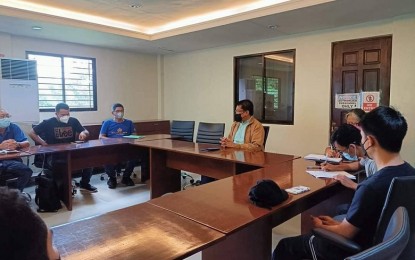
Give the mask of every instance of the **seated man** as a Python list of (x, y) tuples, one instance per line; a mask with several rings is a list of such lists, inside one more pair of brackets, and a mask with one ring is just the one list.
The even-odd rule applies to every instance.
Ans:
[[(251, 151), (264, 151), (264, 139), (265, 133), (263, 125), (253, 116), (254, 112), (254, 104), (248, 99), (237, 102), (235, 110), (234, 121), (231, 127), (228, 137), (221, 138), (221, 146), (225, 147), (248, 150)], [(203, 184), (216, 180), (210, 177), (202, 176), (201, 179), (201, 183)]]
[[(30, 147), (30, 144), (25, 135), (18, 125), (10, 122), (10, 116), (6, 110), (0, 108), (0, 150), (13, 150)], [(28, 166), (24, 164), (20, 158), (15, 158), (17, 159), (0, 160), (0, 175), (7, 174), (17, 177), (17, 187), (21, 192), (25, 188), (31, 177), (33, 172)]]
[[(112, 106), (112, 111), (113, 119), (107, 120), (104, 122), (101, 128), (99, 138), (119, 138), (128, 135), (136, 134), (136, 130), (132, 121), (124, 118), (124, 109), (123, 104), (117, 103)], [(125, 184), (127, 186), (133, 186), (135, 185), (133, 181), (130, 177), (135, 167), (136, 161), (130, 159), (126, 164), (121, 183)], [(138, 155), (141, 159), (141, 182), (145, 182), (149, 177), (148, 157), (148, 153), (143, 151), (142, 153)], [(105, 165), (105, 171), (108, 175), (109, 179), (107, 183), (110, 189), (115, 189), (117, 185), (115, 165)]]
[(249, 100), (242, 100), (237, 102), (235, 112), (235, 120), (231, 127), (231, 130), (228, 136), (221, 138), (221, 145), (224, 147), (228, 147), (253, 151), (263, 151), (264, 149), (263, 142), (264, 144), (264, 134), (265, 136), (264, 128), (260, 122), (255, 118), (253, 116), (254, 112), (254, 108), (253, 103)]
[(0, 187), (0, 245), (1, 259), (36, 259), (41, 260), (56, 259), (60, 259), (59, 254), (52, 244), (52, 236), (46, 225), (40, 217), (35, 213), (31, 209), (25, 198), (15, 190), (10, 190), (4, 187)]
[[(64, 103), (60, 103), (56, 105), (55, 110), (56, 117), (51, 118), (43, 121), (29, 132), (29, 136), (33, 139), (35, 143), (45, 146), (49, 144), (69, 143), (74, 142), (76, 138), (76, 134), (79, 134), (79, 140), (86, 141), (89, 135), (89, 133), (76, 118), (70, 116), (70, 109), (68, 105)], [(92, 168), (82, 169), (82, 177), (80, 183), (80, 189), (92, 193), (97, 192), (97, 188), (91, 185), (90, 186), (90, 181), (92, 173)], [(46, 156), (45, 163), (45, 168), (52, 171), (52, 174), (55, 175), (55, 169), (61, 159), (59, 154), (53, 154)], [(44, 140), (39, 136), (44, 136), (46, 140)]]
[[(352, 125), (348, 124), (343, 124), (332, 134), (330, 142), (334, 152), (337, 156), (341, 156), (345, 161), (337, 165), (326, 163), (321, 164), (322, 169), (328, 171), (357, 171), (364, 168), (366, 172), (366, 176), (368, 177), (372, 175), (377, 171), (375, 162), (372, 160), (366, 157), (360, 143), (361, 139), (361, 135), (359, 130)], [(357, 184), (348, 178), (342, 175), (338, 176), (338, 180), (345, 186), (356, 190)]]
[[(389, 107), (379, 107), (366, 114), (361, 123), (362, 147), (367, 153), (369, 157), (375, 161), (378, 169), (377, 173), (359, 184), (354, 195), (346, 216), (340, 223), (329, 216), (312, 217), (313, 221), (315, 227), (326, 229), (357, 242), (365, 249), (371, 246), (371, 245), (391, 181), (394, 177), (403, 176), (415, 176), (415, 169), (402, 159), (399, 153), (405, 136), (407, 131), (407, 124), (405, 118), (397, 111)], [(311, 233), (299, 236), (282, 239), (278, 244), (273, 253), (272, 259), (312, 259), (312, 253), (309, 241), (310, 241)], [(341, 249), (336, 247), (322, 239), (315, 237), (312, 241), (313, 248), (318, 259), (343, 259), (348, 256), (346, 252)]]

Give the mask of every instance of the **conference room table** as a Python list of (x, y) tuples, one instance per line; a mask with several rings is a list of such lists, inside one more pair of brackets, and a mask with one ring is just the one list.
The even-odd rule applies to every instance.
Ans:
[[(337, 182), (315, 178), (306, 172), (306, 167), (315, 164), (302, 158), (289, 161), (272, 164), (260, 169), (254, 170), (246, 174), (237, 175), (204, 185), (150, 200), (149, 203), (177, 214), (207, 226), (222, 233), (226, 234), (225, 240), (208, 248), (203, 251), (203, 259), (270, 259), (272, 248), (272, 228), (326, 200), (331, 200), (346, 189)], [(296, 195), (290, 195), (286, 201), (270, 209), (261, 208), (251, 203), (248, 196), (249, 190), (261, 179), (270, 179), (275, 181), (280, 187), (284, 189), (300, 185), (310, 187), (310, 191)]]
[(25, 149), (22, 155), (53, 154), (54, 158), (60, 162), (54, 169), (55, 173), (54, 177), (58, 187), (60, 198), (66, 206), (68, 210), (72, 210), (72, 173), (86, 168), (97, 167), (101, 167), (106, 164), (113, 164), (124, 161), (137, 158), (137, 154), (142, 150), (147, 150), (149, 149), (131, 145), (136, 143), (149, 141), (157, 139), (170, 138), (169, 134), (153, 134), (138, 139), (124, 138), (111, 138), (91, 140), (81, 143), (76, 143), (54, 144), (43, 146), (39, 145), (30, 147), (29, 149)]
[[(146, 147), (149, 149), (150, 157), (150, 197), (155, 198), (167, 193), (176, 192), (181, 190), (181, 183), (180, 174), (182, 170), (200, 174), (217, 179), (221, 179), (258, 169), (272, 165), (277, 165), (283, 162), (290, 161), (300, 157), (298, 156), (274, 153), (246, 151), (229, 148), (222, 148), (218, 145), (210, 144), (201, 144), (183, 141), (168, 139), (158, 139), (154, 140), (134, 143), (133, 146)], [(206, 151), (207, 148), (214, 148), (219, 149), (214, 151)]]
[[(40, 152), (62, 154), (67, 162), (61, 175), (67, 177), (61, 181), (70, 185), (71, 172), (82, 168), (134, 158), (138, 151), (145, 150), (150, 153), (150, 187), (152, 199), (148, 202), (55, 228), (62, 241), (56, 243), (70, 259), (100, 259), (107, 252), (110, 256), (137, 259), (151, 259), (148, 255), (155, 255), (156, 259), (181, 259), (191, 254), (202, 250), (203, 259), (269, 259), (271, 254), (271, 229), (296, 215), (331, 200), (345, 189), (336, 182), (314, 178), (306, 172), (306, 167), (315, 163), (301, 159), (297, 156), (273, 153), (245, 151), (229, 148), (225, 149), (213, 144), (199, 144), (169, 139), (165, 136), (158, 135), (136, 140), (122, 138), (95, 140), (80, 144), (55, 145), (32, 148)], [(312, 188), (309, 192), (289, 196), (288, 200), (269, 210), (255, 206), (248, 199), (249, 189), (262, 179), (271, 179), (277, 182), (281, 188), (303, 185)], [(218, 181), (180, 191), (180, 170), (187, 170), (219, 179)], [(169, 251), (166, 247), (160, 252), (143, 239), (150, 235), (149, 241), (160, 239), (164, 245), (170, 243), (172, 247), (183, 244), (180, 250)], [(196, 225), (200, 231), (189, 235), (187, 231), (177, 232), (176, 226), (184, 221), (187, 226)], [(79, 243), (78, 238), (86, 236), (84, 229), (91, 231), (91, 236)], [(143, 226), (152, 226), (154, 233), (148, 232)], [(202, 232), (214, 232), (207, 239)], [(142, 250), (130, 250), (131, 243)], [(148, 220), (140, 214), (148, 212)], [(218, 148), (208, 152), (205, 148)], [(68, 210), (72, 206), (69, 199)]]
[(54, 234), (53, 241), (61, 255), (62, 259), (86, 260), (91, 259), (99, 260), (104, 259), (128, 259), (163, 260), (182, 259), (223, 240), (225, 235), (217, 231), (171, 212), (147, 203), (137, 205), (67, 224), (52, 228)]

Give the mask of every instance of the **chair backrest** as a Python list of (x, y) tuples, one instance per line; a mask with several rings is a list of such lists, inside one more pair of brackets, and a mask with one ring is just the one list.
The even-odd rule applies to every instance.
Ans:
[(382, 242), (355, 255), (350, 257), (346, 258), (346, 260), (392, 260), (398, 259), (408, 242), (410, 233), (410, 229), (409, 218), (407, 210), (403, 207), (398, 207), (394, 212), (389, 221), (387, 227), (385, 234), (383, 238)]
[(193, 142), (194, 130), (195, 121), (185, 121), (173, 120), (171, 124), (171, 126), (170, 133), (173, 139), (177, 139), (186, 141)]
[(269, 126), (263, 126), (264, 128), (264, 140), (263, 145), (265, 149), (265, 147), (268, 136), (270, 128)]
[(220, 144), (220, 138), (223, 137), (224, 133), (225, 125), (224, 123), (210, 123), (200, 122), (198, 128), (197, 136), (196, 141), (198, 143), (203, 143)]
[(405, 177), (396, 177), (392, 180), (385, 202), (378, 225), (377, 230), (374, 239), (374, 244), (377, 244), (382, 241), (385, 233), (387, 229), (388, 221), (392, 215), (395, 210), (399, 207), (405, 207), (408, 212), (409, 217), (410, 221), (410, 236), (409, 241), (407, 245), (399, 259), (415, 259), (415, 200), (414, 202), (415, 194), (415, 176), (407, 176)]

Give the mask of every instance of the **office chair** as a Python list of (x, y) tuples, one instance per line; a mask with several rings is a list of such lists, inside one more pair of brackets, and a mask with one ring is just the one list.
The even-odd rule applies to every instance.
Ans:
[(382, 242), (355, 255), (346, 258), (345, 260), (383, 260), (381, 259), (393, 260), (398, 259), (408, 242), (410, 233), (410, 229), (409, 218), (407, 210), (403, 207), (398, 207), (393, 214), (389, 222), (384, 236)]
[[(220, 140), (222, 136), (223, 138), (224, 133), (225, 125), (224, 123), (208, 123), (200, 122), (199, 125), (197, 134), (196, 143), (220, 144)], [(209, 183), (210, 182), (214, 181), (215, 179), (210, 177), (204, 176), (202, 174), (200, 182), (196, 182), (196, 185)]]
[[(17, 186), (17, 177), (10, 173), (4, 172), (0, 169), (0, 186), (4, 186), (10, 188), (14, 188), (14, 190)], [(33, 199), (32, 198), (30, 194), (23, 191), (22, 194), (26, 198), (27, 202), (29, 202)]]
[[(415, 176), (408, 176), (404, 177), (395, 177), (391, 183), (388, 192), (377, 227), (372, 245), (377, 245), (383, 242), (388, 228), (389, 222), (393, 214), (398, 207), (404, 207), (408, 211), (410, 232), (409, 239), (407, 244), (399, 258), (400, 259), (415, 259), (415, 204), (412, 199), (415, 198)], [(350, 252), (351, 256), (362, 251), (361, 246), (354, 242), (329, 231), (319, 228), (315, 228), (313, 231), (315, 235), (327, 240), (327, 241), (332, 242), (333, 246), (340, 246), (344, 249)], [(342, 243), (338, 242), (342, 240)]]
[(263, 126), (264, 128), (264, 140), (263, 145), (265, 149), (265, 147), (268, 136), (270, 128), (269, 126)]
[(171, 124), (170, 135), (171, 133), (172, 139), (187, 141), (190, 142), (193, 142), (194, 130), (195, 121), (183, 121), (173, 120)]
[(210, 123), (200, 122), (199, 125), (196, 139), (196, 143), (221, 144), (220, 143), (220, 138), (223, 137), (224, 133), (225, 125), (224, 123)]

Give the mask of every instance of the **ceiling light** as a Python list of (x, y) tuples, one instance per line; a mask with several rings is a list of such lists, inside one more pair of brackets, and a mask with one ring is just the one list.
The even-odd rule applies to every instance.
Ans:
[(32, 26), (32, 30), (41, 30), (44, 29), (40, 26)]

